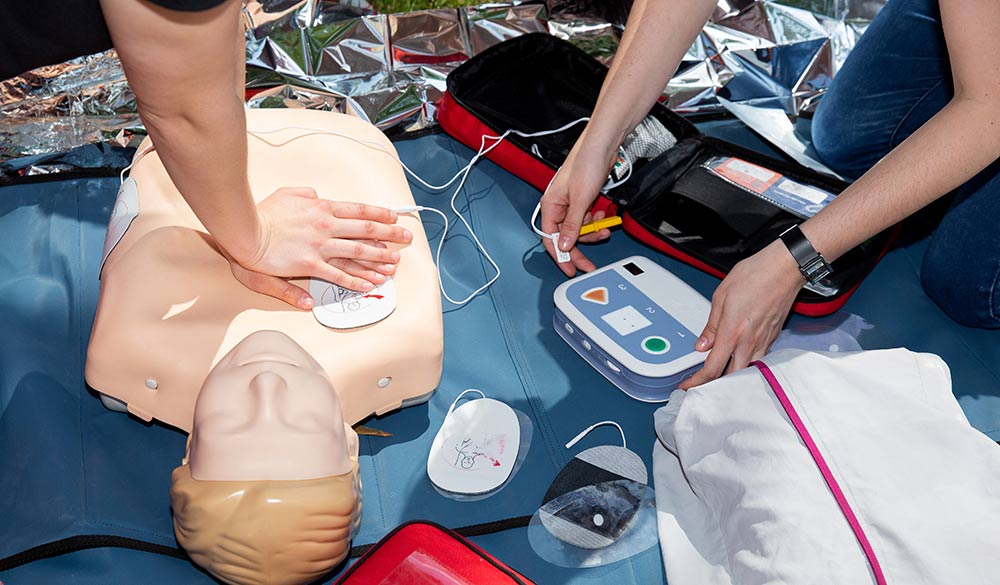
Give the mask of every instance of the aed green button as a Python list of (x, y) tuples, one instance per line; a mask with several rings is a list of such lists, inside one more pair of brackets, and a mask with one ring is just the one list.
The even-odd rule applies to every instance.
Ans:
[(643, 347), (646, 352), (653, 354), (661, 354), (666, 353), (669, 349), (669, 344), (666, 339), (656, 336), (652, 336), (643, 340)]

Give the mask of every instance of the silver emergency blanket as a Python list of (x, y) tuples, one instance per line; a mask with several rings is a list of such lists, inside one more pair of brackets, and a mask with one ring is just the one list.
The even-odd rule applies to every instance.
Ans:
[[(114, 51), (79, 58), (66, 63), (38, 69), (0, 83), (0, 161), (33, 155), (57, 153), (80, 145), (110, 141), (123, 146), (128, 145), (135, 132), (143, 133), (142, 125), (136, 112), (136, 103)], [(40, 168), (32, 172), (49, 172)]]
[[(296, 107), (344, 112), (370, 120), (392, 136), (429, 129), (435, 124), (435, 103), (442, 95), (448, 73), (467, 59), (503, 40), (530, 32), (546, 32), (567, 39), (607, 64), (613, 58), (622, 29), (598, 17), (560, 12), (549, 15), (545, 3), (518, 2), (378, 15), (365, 0), (245, 0), (244, 17), (247, 29), (247, 82), (249, 107)], [(789, 0), (815, 11), (762, 0), (723, 0), (664, 91), (664, 100), (676, 111), (687, 114), (723, 112), (717, 93), (733, 102), (781, 109), (791, 115), (811, 111), (868, 22), (885, 0)], [(127, 146), (141, 130), (135, 103), (113, 51), (34, 71), (0, 84), (0, 171), (11, 172), (3, 162), (21, 157), (56, 153), (89, 143), (110, 141)]]

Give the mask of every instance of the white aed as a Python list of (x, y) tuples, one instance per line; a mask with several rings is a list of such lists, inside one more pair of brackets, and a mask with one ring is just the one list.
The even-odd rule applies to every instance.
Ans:
[(676, 391), (654, 417), (658, 439), (653, 454), (659, 536), (669, 583), (709, 585), (751, 585), (764, 583), (979, 585), (995, 584), (1000, 573), (1000, 447), (970, 425), (952, 394), (949, 368), (938, 356), (895, 349), (868, 352), (820, 353), (786, 350), (769, 355), (760, 366), (753, 366), (686, 392)]
[(700, 369), (708, 353), (696, 351), (694, 345), (708, 320), (711, 302), (680, 279), (647, 257), (631, 256), (563, 283), (555, 291), (553, 325), (557, 333), (588, 363), (630, 397), (646, 402), (663, 402), (681, 381)]

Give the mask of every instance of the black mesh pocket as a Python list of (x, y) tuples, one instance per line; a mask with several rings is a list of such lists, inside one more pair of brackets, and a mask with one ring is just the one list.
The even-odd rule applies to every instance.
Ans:
[(757, 197), (743, 188), (736, 186), (702, 166), (696, 165), (682, 176), (673, 187), (671, 191), (713, 210), (730, 229), (743, 237), (747, 237), (757, 232), (782, 214), (781, 210), (772, 204)]

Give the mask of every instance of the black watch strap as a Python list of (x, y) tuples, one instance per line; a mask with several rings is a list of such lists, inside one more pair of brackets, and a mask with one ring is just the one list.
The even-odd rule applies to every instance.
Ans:
[(809, 283), (816, 284), (834, 271), (820, 253), (815, 250), (798, 225), (794, 225), (785, 231), (779, 236), (798, 265), (801, 273)]

